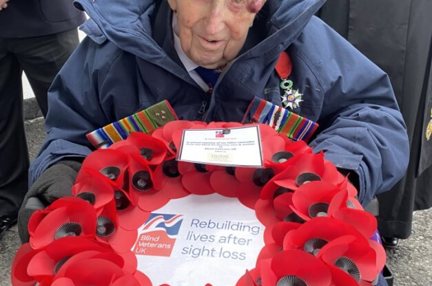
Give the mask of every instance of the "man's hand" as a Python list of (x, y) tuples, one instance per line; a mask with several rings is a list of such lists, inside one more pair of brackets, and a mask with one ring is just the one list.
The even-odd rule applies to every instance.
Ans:
[(37, 210), (43, 209), (57, 199), (64, 197), (71, 196), (71, 190), (82, 162), (72, 161), (61, 161), (47, 169), (30, 188), (25, 197), (18, 214), (18, 229), (22, 242), (27, 242), (29, 238), (28, 230), (27, 228), (29, 219), (33, 213)]
[(8, 4), (9, 0), (0, 0), (0, 11), (2, 11), (2, 10), (7, 8), (8, 6)]

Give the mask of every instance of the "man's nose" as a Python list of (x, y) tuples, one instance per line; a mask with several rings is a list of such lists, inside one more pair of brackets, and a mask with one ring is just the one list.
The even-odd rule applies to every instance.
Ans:
[(222, 31), (224, 27), (225, 23), (225, 19), (227, 11), (226, 12), (227, 7), (225, 5), (225, 1), (223, 0), (217, 0), (212, 2), (212, 4), (209, 10), (206, 21), (206, 27), (205, 27), (207, 34), (211, 35), (215, 35)]

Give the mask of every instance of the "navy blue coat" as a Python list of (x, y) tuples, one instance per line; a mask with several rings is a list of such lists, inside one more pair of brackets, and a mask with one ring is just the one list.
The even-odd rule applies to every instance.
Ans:
[(53, 34), (70, 30), (75, 28), (84, 22), (85, 18), (84, 14), (73, 6), (73, 0), (11, 0), (8, 4), (7, 8), (1, 11), (0, 16), (0, 38), (14, 38), (33, 37)]
[(304, 94), (301, 106), (293, 111), (321, 124), (318, 133), (311, 143), (315, 151), (323, 150), (327, 158), (337, 166), (357, 173), (360, 180), (360, 201), (366, 203), (377, 193), (390, 189), (403, 175), (408, 161), (408, 141), (404, 123), (400, 113), (387, 75), (319, 19), (313, 15), (325, 1), (319, 0), (268, 0), (255, 21), (243, 50), (219, 78), (212, 95), (208, 96), (191, 78), (178, 59), (173, 46), (171, 23), (172, 14), (165, 0), (136, 0), (126, 1), (104, 0), (100, 6), (98, 1), (77, 0), (91, 18), (84, 26), (84, 30), (88, 35), (62, 69), (54, 81), (49, 93), (49, 109), (46, 122), (48, 135), (39, 155), (31, 166), (30, 175), (32, 182), (48, 167), (63, 158), (85, 156), (92, 150), (85, 136), (88, 132), (166, 99), (170, 102), (181, 119), (213, 121), (241, 121), (249, 103), (256, 96), (280, 105), (281, 101), (278, 77), (274, 70), (275, 62), (282, 51), (287, 50), (293, 62), (292, 78), (295, 88)]

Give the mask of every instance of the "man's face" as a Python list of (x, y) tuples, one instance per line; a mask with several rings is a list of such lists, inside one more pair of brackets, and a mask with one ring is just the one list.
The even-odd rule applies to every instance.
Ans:
[(176, 14), (178, 24), (176, 32), (180, 39), (182, 49), (189, 58), (199, 65), (208, 68), (215, 68), (223, 66), (236, 57), (244, 44), (247, 36), (248, 31), (252, 24), (257, 11), (263, 4), (265, 0), (260, 0), (258, 7), (256, 2), (251, 10), (250, 1), (257, 2), (256, 0), (168, 0), (170, 7)]

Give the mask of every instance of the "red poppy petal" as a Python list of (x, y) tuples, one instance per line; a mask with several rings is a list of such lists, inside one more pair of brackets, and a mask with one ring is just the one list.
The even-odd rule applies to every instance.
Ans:
[[(294, 276), (299, 278), (305, 282), (309, 286), (324, 286), (331, 285), (331, 272), (325, 264), (314, 256), (299, 250), (288, 250), (279, 253), (274, 256), (271, 263), (271, 267), (275, 274), (280, 279), (286, 276)], [(294, 261), (297, 263), (292, 263)]]
[(114, 196), (114, 185), (104, 176), (98, 172), (94, 170), (83, 167), (80, 171), (80, 174), (72, 188), (72, 195), (80, 198), (86, 200), (92, 204), (95, 209), (99, 209), (112, 200)]
[(137, 280), (138, 281), (140, 286), (152, 286), (152, 284), (149, 278), (143, 273), (139, 271), (136, 271), (134, 275)]
[[(99, 149), (89, 154), (83, 162), (82, 167), (89, 168), (101, 173), (111, 179), (118, 187), (123, 188), (124, 178), (124, 173), (128, 166), (129, 161), (127, 155), (123, 153), (116, 150), (106, 149)], [(80, 176), (78, 173), (78, 177)]]
[(51, 284), (51, 286), (76, 286), (76, 284), (70, 278), (66, 277), (61, 277), (59, 278), (54, 280)]
[(126, 274), (112, 282), (110, 285), (115, 286), (126, 286), (124, 285), (131, 286), (141, 286), (137, 280), (134, 276), (130, 274)]
[(108, 246), (87, 238), (77, 236), (79, 237), (65, 237), (54, 241), (32, 258), (28, 264), (27, 269), (28, 274), (35, 277), (46, 277), (53, 276), (55, 272), (65, 261), (65, 260), (74, 255), (86, 251), (93, 251), (100, 252), (113, 251)]
[(328, 211), (330, 203), (334, 197), (338, 192), (342, 192), (342, 190), (336, 186), (327, 182), (321, 181), (317, 181), (304, 184), (293, 194), (292, 201), (294, 207), (293, 210), (301, 217), (306, 220), (310, 219), (317, 216), (328, 216)]
[(240, 182), (236, 179), (234, 175), (229, 174), (226, 170), (216, 170), (211, 173), (210, 180), (210, 184), (213, 190), (217, 193), (223, 196), (232, 198), (237, 196), (237, 190), (240, 186)]
[(259, 285), (254, 282), (257, 281), (259, 277), (258, 278), (258, 273), (255, 272), (258, 272), (254, 269), (250, 271), (246, 271), (246, 272), (237, 282), (235, 286), (257, 286)]
[(214, 193), (214, 191), (210, 184), (210, 179), (211, 173), (191, 172), (184, 174), (182, 178), (182, 183), (183, 185), (190, 193), (198, 195), (206, 195)]
[(32, 249), (29, 243), (25, 243), (18, 250), (13, 260), (11, 270), (11, 279), (13, 285), (22, 286), (32, 286), (36, 284), (36, 280), (31, 276), (27, 272), (27, 267), (29, 263), (32, 259), (38, 252), (38, 251)]
[(301, 226), (301, 223), (289, 222), (282, 221), (284, 222), (279, 222), (275, 224), (270, 228), (272, 235), (273, 238), (276, 244), (283, 246), (283, 243), (285, 235), (290, 231), (294, 230)]
[(291, 231), (284, 236), (284, 241), (283, 243), (284, 249), (303, 249), (305, 243), (313, 239), (319, 239), (328, 242), (337, 238), (344, 235), (352, 235), (358, 237), (364, 238), (354, 227), (343, 222), (332, 218), (326, 217), (318, 217), (306, 222), (300, 226), (295, 230)]
[(271, 267), (272, 263), (272, 259), (268, 258), (269, 259), (261, 259), (257, 261), (257, 266), (260, 276), (262, 285), (276, 285), (277, 283), (277, 277), (273, 271)]
[(277, 244), (266, 244), (261, 250), (257, 258), (257, 261), (259, 261), (273, 258), (275, 255), (283, 250), (281, 246)]
[(237, 190), (238, 192), (238, 198), (240, 202), (244, 205), (249, 208), (254, 209), (255, 205), (258, 200), (260, 196), (261, 187), (260, 187), (256, 185), (251, 182), (247, 183), (245, 183), (241, 184), (239, 189)]
[(124, 228), (119, 227), (108, 237), (104, 237), (105, 240), (111, 245), (113, 249), (120, 253), (125, 252), (131, 249), (138, 235), (138, 231), (136, 230), (131, 230), (131, 231), (123, 229)]
[(347, 273), (339, 268), (336, 267), (332, 265), (328, 265), (329, 268), (332, 274), (332, 279), (335, 286), (359, 286), (359, 285), (356, 280)]
[[(175, 199), (184, 197), (190, 194), (183, 186), (181, 182), (181, 177), (180, 173), (177, 173), (177, 175), (171, 177), (164, 174), (164, 165), (161, 165), (156, 168), (154, 175), (155, 180), (161, 182), (160, 186), (155, 186), (155, 189), (162, 191), (164, 191), (164, 193), (168, 192), (170, 198)], [(174, 162), (176, 161), (168, 161), (170, 162)], [(174, 164), (177, 165), (176, 163)]]
[(123, 273), (120, 267), (110, 261), (102, 259), (94, 258), (88, 259), (83, 259), (78, 262), (73, 264), (68, 267), (67, 271), (65, 271), (64, 276), (70, 278), (75, 284), (80, 285), (85, 285), (104, 286), (111, 285), (111, 282), (117, 278), (123, 276)]
[(160, 208), (167, 204), (170, 200), (167, 189), (162, 190), (158, 190), (152, 189), (144, 193), (139, 193), (135, 192), (135, 195), (138, 199), (138, 205), (141, 210), (150, 212)]
[(285, 151), (285, 141), (280, 135), (276, 134), (272, 136), (268, 136), (262, 139), (262, 149), (264, 162), (272, 162), (273, 156), (277, 153), (284, 151)]
[(293, 193), (283, 193), (275, 198), (273, 201), (273, 205), (276, 215), (279, 219), (279, 220), (294, 221), (298, 221), (297, 217), (292, 215), (295, 215), (292, 208), (292, 203)]
[(160, 181), (158, 181), (154, 178), (152, 169), (146, 160), (141, 157), (143, 156), (138, 156), (135, 154), (133, 155), (129, 155), (128, 178), (129, 176), (128, 190), (134, 190), (140, 192), (153, 187), (159, 187)]
[(355, 228), (367, 238), (370, 238), (375, 232), (377, 228), (377, 221), (375, 217), (370, 213), (365, 211), (347, 208), (343, 208), (331, 213), (331, 216), (344, 222), (354, 226)]
[(131, 206), (129, 206), (129, 207), (123, 210), (117, 210), (118, 218), (119, 225), (126, 230), (133, 230), (137, 228), (145, 222), (150, 214), (150, 212), (148, 211), (144, 211), (137, 207)]
[(41, 221), (38, 216), (34, 217), (39, 221), (37, 225), (30, 219), (32, 231), (32, 235), (30, 238), (30, 243), (33, 248), (38, 249), (44, 247), (53, 241), (62, 237), (73, 235), (76, 236), (93, 236), (95, 232), (96, 226), (95, 220), (96, 218), (96, 211), (88, 202), (77, 198), (61, 198), (53, 203), (47, 210), (50, 210)]
[(117, 254), (121, 256), (123, 260), (123, 264), (122, 268), (125, 273), (134, 274), (137, 272), (137, 266), (138, 264), (137, 259), (134, 253), (129, 250), (124, 252), (120, 252)]
[(128, 137), (126, 141), (128, 141), (137, 148), (141, 155), (148, 161), (150, 165), (158, 165), (163, 162), (165, 158), (168, 151), (166, 145), (160, 140), (150, 135), (146, 134), (142, 132), (132, 132)]
[(370, 246), (368, 241), (351, 235), (345, 235), (347, 236), (342, 236), (330, 242), (322, 248), (318, 255), (322, 260), (331, 265), (335, 265), (341, 258), (350, 261), (348, 265), (355, 265), (355, 271), (349, 272), (352, 273), (358, 272), (358, 278), (367, 281), (373, 281), (382, 269), (378, 268), (376, 263), (377, 259), (375, 251)]
[(256, 216), (261, 223), (267, 227), (268, 227), (280, 221), (281, 220), (277, 217), (273, 207), (272, 201), (268, 200), (258, 199), (255, 205)]

